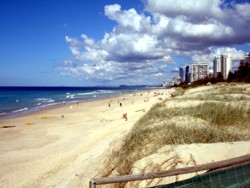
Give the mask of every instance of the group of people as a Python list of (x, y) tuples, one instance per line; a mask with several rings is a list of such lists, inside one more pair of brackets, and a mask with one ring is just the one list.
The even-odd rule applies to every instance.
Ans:
[[(125, 119), (126, 122), (128, 118), (127, 117), (127, 113), (124, 113), (122, 117), (124, 119)], [(123, 104), (121, 104), (123, 103), (118, 100), (118, 104), (119, 104), (121, 108)], [(108, 104), (109, 107), (111, 107), (111, 102), (114, 102), (111, 100)], [(124, 98), (124, 100), (125, 100), (125, 99)]]
[[(118, 99), (118, 104), (119, 104), (121, 108), (122, 106), (122, 101), (121, 103)], [(114, 102), (111, 100), (108, 104), (109, 107), (111, 107), (111, 102)]]

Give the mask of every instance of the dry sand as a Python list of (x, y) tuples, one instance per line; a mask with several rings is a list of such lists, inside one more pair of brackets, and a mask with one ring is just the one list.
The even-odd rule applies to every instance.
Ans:
[[(0, 120), (0, 126), (16, 126), (12, 128), (0, 128), (0, 188), (11, 187), (88, 187), (88, 184), (92, 177), (98, 176), (98, 170), (103, 167), (99, 160), (102, 154), (111, 147), (111, 143), (120, 141), (131, 129), (136, 121), (148, 111), (151, 107), (162, 99), (170, 96), (171, 90), (163, 90), (144, 92), (141, 96), (138, 92), (136, 96), (129, 94), (113, 98), (70, 105), (66, 105), (50, 109), (43, 110), (35, 113), (18, 117)], [(127, 113), (128, 120), (122, 119), (123, 113)], [(155, 92), (163, 94), (154, 97)], [(122, 108), (118, 102), (122, 102)]]

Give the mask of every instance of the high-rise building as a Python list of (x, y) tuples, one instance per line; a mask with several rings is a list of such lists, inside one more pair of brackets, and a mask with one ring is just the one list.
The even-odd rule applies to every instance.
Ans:
[(216, 56), (213, 61), (213, 76), (216, 77), (217, 77), (220, 72), (221, 74), (221, 60), (220, 56)]
[(221, 58), (221, 62), (222, 72), (223, 78), (225, 81), (228, 77), (229, 72), (232, 71), (232, 58), (231, 54), (227, 54), (229, 55), (222, 55)]
[(219, 73), (221, 73), (223, 77), (224, 80), (225, 78), (225, 81), (228, 77), (229, 72), (232, 71), (232, 57), (230, 53), (228, 55), (224, 55), (218, 56), (215, 57), (213, 63), (214, 77), (217, 77)]
[(209, 65), (205, 63), (200, 63), (202, 64), (192, 64), (191, 69), (191, 82), (201, 79), (205, 78), (209, 76)]
[(189, 65), (181, 67), (179, 69), (179, 77), (180, 77), (182, 82), (189, 83), (190, 83), (190, 78)]
[(184, 75), (184, 71), (182, 67), (180, 67), (179, 70), (179, 75), (183, 82), (184, 80), (185, 82)]
[(190, 83), (190, 75), (189, 70), (189, 66), (188, 64), (185, 68), (185, 83)]

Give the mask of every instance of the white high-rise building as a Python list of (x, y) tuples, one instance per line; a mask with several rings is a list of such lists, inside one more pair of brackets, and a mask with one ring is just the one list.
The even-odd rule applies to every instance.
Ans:
[(223, 78), (225, 81), (228, 77), (229, 72), (232, 71), (232, 57), (230, 53), (228, 55), (224, 55), (218, 56), (215, 57), (213, 63), (214, 77), (217, 77), (219, 73), (221, 73), (223, 77)]
[(222, 71), (223, 79), (225, 79), (225, 81), (228, 77), (229, 72), (232, 71), (232, 58), (231, 54), (227, 54), (229, 55), (222, 55), (221, 61), (222, 65), (221, 68), (222, 66)]
[(200, 63), (202, 64), (192, 64), (191, 69), (191, 82), (201, 79), (205, 78), (209, 76), (209, 65), (205, 63)]

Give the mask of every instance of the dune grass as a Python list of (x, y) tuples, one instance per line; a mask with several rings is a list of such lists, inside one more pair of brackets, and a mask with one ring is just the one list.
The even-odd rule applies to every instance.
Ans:
[(233, 101), (237, 102), (241, 101), (250, 100), (250, 94), (242, 94), (238, 96), (234, 96), (229, 94), (224, 95), (220, 94), (213, 94), (208, 96), (206, 95), (201, 95), (193, 97), (187, 97), (184, 99), (181, 100), (201, 100), (205, 101), (209, 100), (212, 101), (229, 102)]
[[(133, 129), (124, 141), (120, 150), (114, 153), (115, 159), (113, 164), (118, 167), (116, 169), (120, 175), (131, 174), (133, 162), (141, 159), (156, 152), (159, 149), (165, 145), (173, 145), (199, 143), (234, 142), (232, 141), (248, 140), (250, 137), (239, 133), (233, 133), (226, 129), (225, 127), (237, 125), (241, 127), (245, 125), (249, 122), (249, 116), (244, 116), (244, 108), (234, 108), (229, 105), (206, 103), (197, 107), (182, 109), (162, 109), (161, 105), (157, 105), (150, 110), (144, 117), (139, 120)], [(193, 128), (176, 126), (174, 123), (160, 123), (166, 119), (182, 114), (192, 116), (209, 121), (211, 126), (201, 128), (191, 127)], [(157, 120), (160, 126), (151, 126), (153, 121)]]
[[(121, 175), (131, 174), (134, 162), (139, 160), (156, 152), (162, 147), (166, 145), (173, 145), (197, 143), (207, 143), (228, 142), (250, 140), (250, 107), (247, 108), (247, 102), (243, 105), (234, 105), (224, 102), (214, 102), (206, 101), (196, 106), (192, 106), (187, 108), (168, 108), (166, 105), (166, 101), (164, 101), (152, 107), (135, 125), (131, 131), (124, 140), (119, 150), (113, 152), (105, 172), (103, 175), (108, 177), (110, 174)], [(178, 122), (170, 122), (171, 118), (178, 117), (180, 116), (186, 116), (203, 120), (207, 122), (208, 126), (178, 126)], [(182, 90), (178, 90), (175, 94), (180, 96), (186, 92)], [(172, 99), (177, 101), (180, 99)]]
[(135, 127), (135, 128), (148, 126), (152, 125), (150, 123), (160, 122), (164, 120), (169, 119), (175, 116), (182, 116), (186, 115), (195, 117), (203, 119), (211, 123), (211, 125), (219, 125), (223, 126), (236, 125), (241, 125), (246, 123), (250, 121), (250, 110), (246, 109), (246, 105), (235, 107), (229, 104), (220, 103), (206, 102), (204, 103), (194, 107), (184, 108), (164, 108), (164, 103), (158, 104), (153, 107), (145, 116), (138, 121)]
[(249, 110), (246, 110), (245, 106), (241, 106), (233, 107), (233, 106), (229, 104), (219, 103), (215, 103), (207, 102), (200, 105), (193, 107), (185, 109), (181, 109), (175, 110), (179, 112), (175, 115), (189, 115), (195, 117), (200, 118), (207, 121), (211, 123), (211, 125), (223, 126), (238, 125), (242, 125), (249, 121)]
[(212, 89), (203, 93), (202, 92), (198, 92), (198, 95), (192, 96), (194, 95), (189, 96), (187, 95), (183, 98), (181, 99), (190, 100), (211, 100), (223, 102), (227, 102), (234, 101), (238, 102), (239, 101), (250, 100), (250, 89), (247, 89), (244, 85), (232, 83), (230, 84), (219, 84), (214, 86), (214, 89)]

